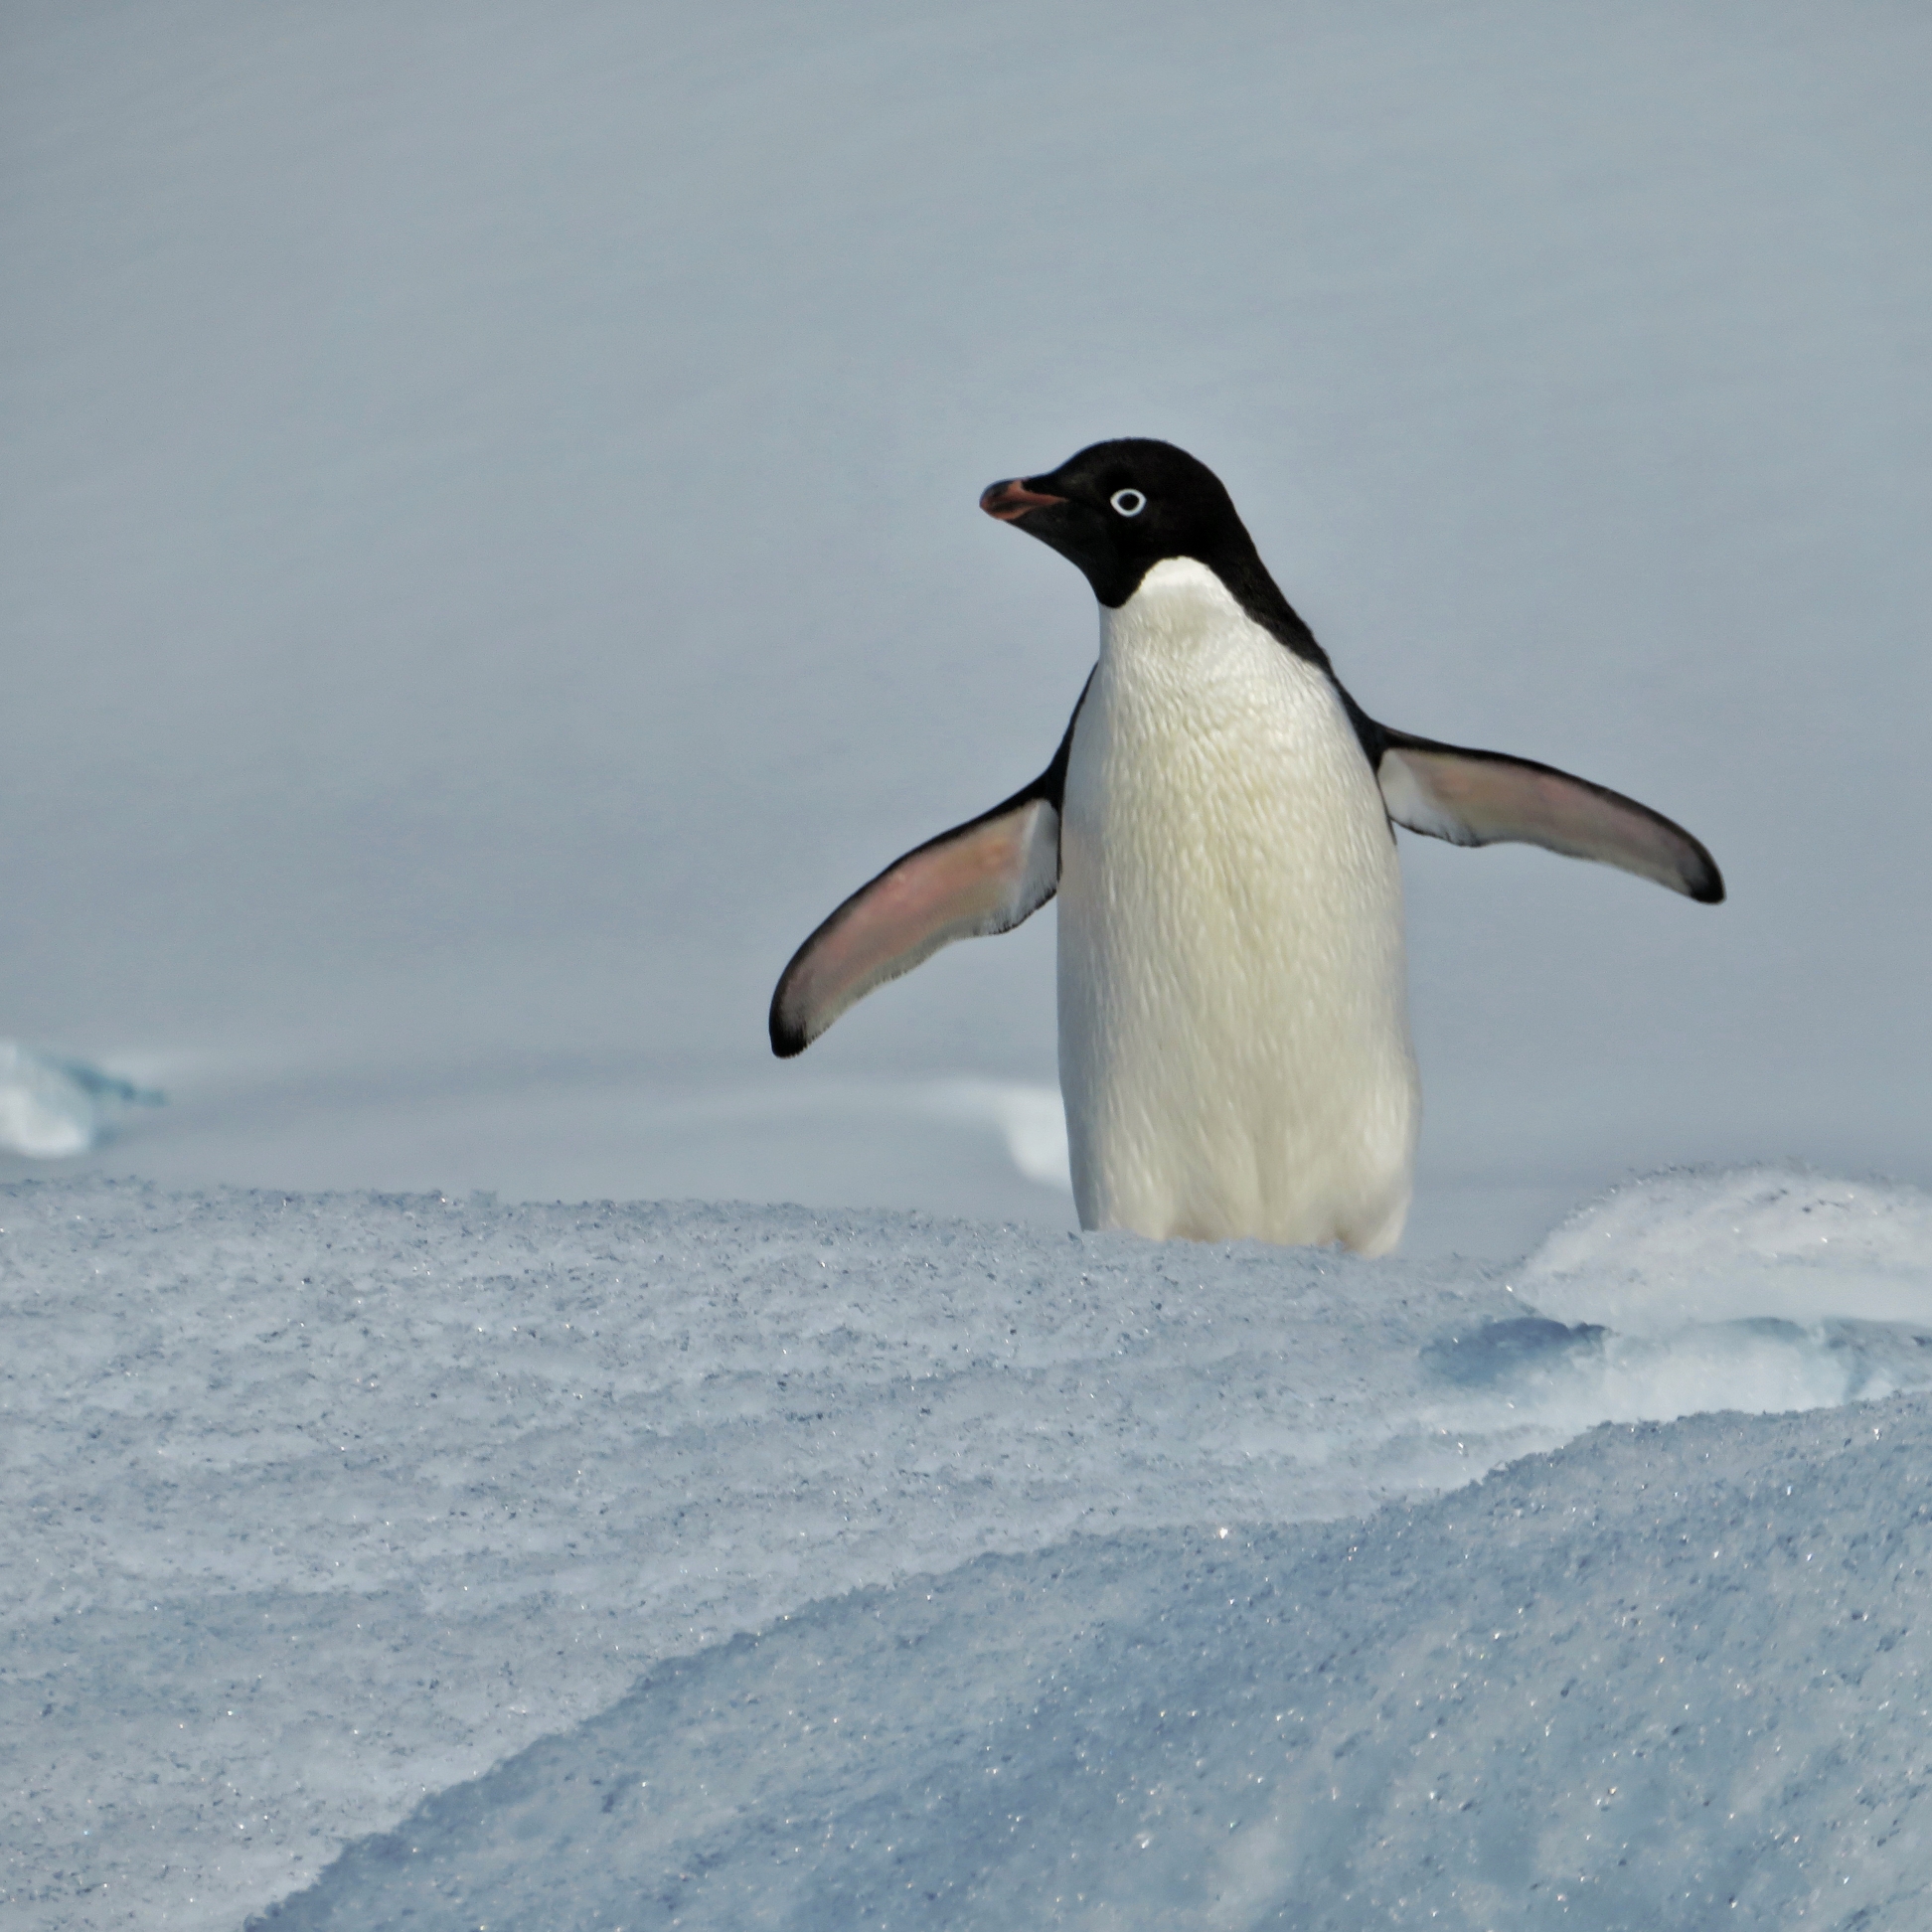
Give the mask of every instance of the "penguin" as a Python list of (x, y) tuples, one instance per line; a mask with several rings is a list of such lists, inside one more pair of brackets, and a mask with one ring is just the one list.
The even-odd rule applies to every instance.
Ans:
[(1148, 1237), (1342, 1245), (1374, 1256), (1397, 1243), (1409, 1207), (1419, 1116), (1419, 1081), (1409, 1033), (1397, 826), (1466, 847), (1516, 841), (1619, 867), (1706, 904), (1725, 896), (1716, 862), (1689, 831), (1629, 797), (1538, 762), (1414, 736), (1368, 718), (1270, 575), (1221, 481), (1197, 458), (1162, 440), (1096, 442), (1050, 472), (990, 485), (980, 508), (1058, 552), (1083, 571), (1099, 604), (1099, 654), (1049, 765), (1009, 799), (906, 853), (839, 905), (799, 948), (779, 978), (768, 1016), (773, 1052), (794, 1057), (857, 1001), (957, 938), (1010, 931), (1058, 894), (1058, 1056), (1076, 1206), (1082, 1228), (1126, 1228)]

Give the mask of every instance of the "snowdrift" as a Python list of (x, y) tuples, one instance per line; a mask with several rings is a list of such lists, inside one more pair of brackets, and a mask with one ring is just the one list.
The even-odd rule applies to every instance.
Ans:
[(1823, 1924), (1904, 1922), (1926, 1883), (1922, 1679), (1932, 1363), (1932, 1203), (1910, 1190), (1765, 1172), (1662, 1177), (1587, 1209), (1518, 1270), (1090, 1237), (897, 1215), (693, 1206), (531, 1208), (432, 1198), (178, 1195), (90, 1180), (0, 1193), (9, 1542), (0, 1823), (9, 1921), (25, 1926), (939, 1924), (1703, 1925), (1736, 1910)]
[(421, 1807), (398, 1833), (355, 1846), (311, 1892), (266, 1919), (275, 1926), (1504, 1926), (1916, 1925), (1932, 1919), (1923, 1606), (1932, 1571), (1932, 1419), (1922, 1405), (1857, 1427), (1720, 1420), (1606, 1430), (1450, 1500), (1309, 1533), (1133, 1532), (822, 1604), (771, 1633), (657, 1670), (613, 1710)]

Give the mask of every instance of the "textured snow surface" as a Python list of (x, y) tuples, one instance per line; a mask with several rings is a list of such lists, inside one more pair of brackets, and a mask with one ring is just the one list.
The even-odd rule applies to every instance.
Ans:
[(280, 1927), (560, 1927), (1296, 1926), (1921, 1926), (1932, 1920), (1932, 1827), (1925, 1594), (1932, 1577), (1932, 1410), (1922, 1398), (1856, 1416), (1609, 1428), (1449, 1499), (1316, 1530), (1133, 1532), (1023, 1557), (983, 1557), (943, 1578), (823, 1603), (775, 1631), (658, 1669), (614, 1709), (426, 1804), (395, 1835), (365, 1842), (269, 1922)]
[[(1691, 1922), (1724, 1886), (1826, 1887), (1861, 1846), (1844, 1907), (1916, 1880), (1907, 1785), (1925, 1766), (1916, 1696), (1920, 1397), (1814, 1422), (1752, 1419), (1596, 1436), (1468, 1496), (1470, 1480), (1592, 1428), (1718, 1409), (1814, 1409), (1932, 1385), (1932, 1254), (1921, 1194), (1764, 1171), (1660, 1179), (1591, 1208), (1520, 1271), (1081, 1236), (905, 1215), (699, 1206), (500, 1207), (486, 1199), (189, 1195), (85, 1179), (0, 1192), (6, 1541), (0, 1823), (8, 1926), (233, 1926), (280, 1901), (297, 1923), (550, 1924), (961, 1922), (1252, 1923), (1278, 1910), (1359, 1923), (1365, 1897), (1432, 1923), (1531, 1922), (1563, 1890), (1570, 1923)], [(1826, 1232), (1852, 1257), (1843, 1279), (1814, 1254)]]

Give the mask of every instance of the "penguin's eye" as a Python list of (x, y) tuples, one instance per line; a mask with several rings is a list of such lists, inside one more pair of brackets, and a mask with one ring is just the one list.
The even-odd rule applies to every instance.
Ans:
[(1131, 518), (1139, 515), (1145, 507), (1147, 500), (1143, 493), (1135, 489), (1127, 488), (1115, 492), (1109, 500), (1112, 508), (1121, 516)]

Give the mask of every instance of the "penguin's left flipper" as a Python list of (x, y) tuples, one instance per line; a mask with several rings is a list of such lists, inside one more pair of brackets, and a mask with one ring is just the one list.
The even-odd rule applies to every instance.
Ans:
[(1407, 829), (1465, 846), (1524, 841), (1571, 856), (1617, 866), (1705, 903), (1721, 902), (1726, 892), (1718, 867), (1704, 846), (1681, 826), (1622, 794), (1536, 762), (1488, 751), (1460, 748), (1377, 726), (1382, 743), (1376, 771), (1389, 817)]
[(982, 815), (905, 854), (842, 903), (798, 949), (778, 982), (770, 1008), (769, 1029), (773, 1051), (782, 1058), (797, 1055), (857, 1001), (885, 982), (907, 972), (954, 939), (1000, 933), (1018, 925), (1055, 894), (1058, 882), (1058, 795), (1046, 796), (1043, 779)]

